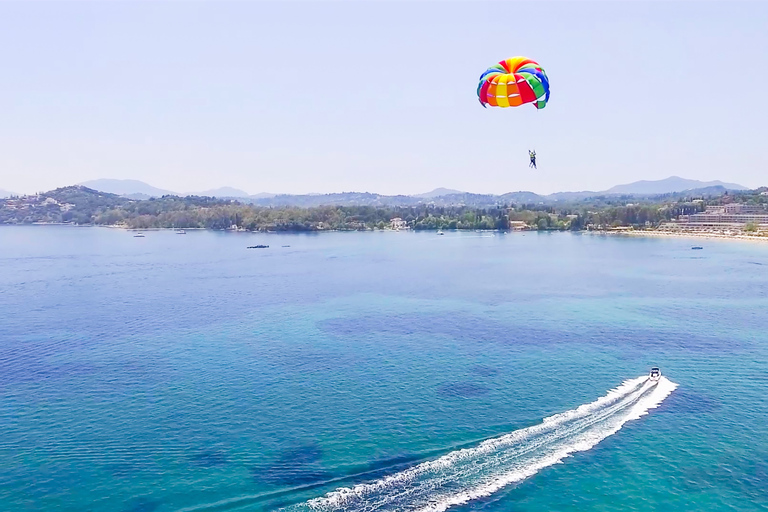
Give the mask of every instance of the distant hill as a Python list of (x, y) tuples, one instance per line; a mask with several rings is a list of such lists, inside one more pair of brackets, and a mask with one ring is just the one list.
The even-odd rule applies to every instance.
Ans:
[(588, 198), (607, 194), (605, 192), (585, 191), (579, 191), (577, 192), (559, 192), (550, 194), (545, 197), (547, 201), (575, 201), (582, 200)]
[(162, 197), (160, 196), (156, 196), (147, 194), (137, 193), (134, 193), (130, 194), (124, 194), (120, 196), (123, 197), (130, 199), (139, 200), (145, 200), (150, 199), (153, 197)]
[(305, 207), (328, 206), (403, 206), (414, 205), (425, 202), (418, 198), (410, 196), (386, 196), (373, 193), (346, 192), (342, 193), (322, 194), (291, 195), (283, 194), (264, 197), (251, 197), (242, 201), (263, 206), (294, 206)]
[(12, 192), (0, 189), (0, 198), (6, 198), (18, 195)]
[(165, 195), (174, 195), (182, 197), (189, 195), (212, 197), (248, 199), (246, 198), (255, 199), (272, 198), (276, 194), (262, 193), (251, 195), (243, 190), (230, 187), (224, 187), (208, 190), (183, 194), (168, 190), (158, 188), (138, 180), (100, 179), (83, 182), (77, 184), (98, 191), (115, 194), (132, 199), (139, 200), (144, 200), (153, 197), (161, 197)]
[(644, 180), (622, 185), (618, 185), (611, 188), (604, 192), (606, 194), (664, 194), (719, 186), (729, 190), (748, 190), (748, 188), (741, 185), (716, 181), (705, 182), (673, 176), (665, 179), (652, 181)]
[[(559, 192), (547, 195), (542, 195), (527, 191), (508, 192), (500, 195), (492, 194), (476, 194), (445, 188), (438, 188), (426, 193), (414, 195), (384, 195), (366, 192), (348, 192), (324, 194), (305, 194), (301, 195), (260, 193), (251, 195), (240, 189), (224, 187), (198, 192), (190, 195), (236, 200), (245, 203), (267, 206), (291, 206), (304, 207), (327, 206), (412, 206), (422, 204), (431, 204), (437, 206), (462, 206), (483, 207), (513, 203), (517, 204), (562, 203), (597, 198), (615, 201), (622, 197), (631, 198), (647, 198), (685, 193), (686, 196), (714, 196), (723, 194), (726, 190), (735, 191), (748, 190), (745, 186), (717, 181), (706, 182), (673, 176), (662, 180), (650, 181), (645, 180), (616, 186), (604, 191)], [(140, 200), (167, 195), (185, 195), (157, 188), (137, 180), (100, 179), (79, 184), (92, 189), (115, 194), (131, 199)]]
[(220, 187), (220, 188), (208, 190), (200, 192), (190, 193), (188, 195), (204, 196), (211, 197), (239, 198), (252, 197), (248, 193), (242, 190), (229, 187)]
[(459, 206), (484, 207), (514, 203), (531, 203), (548, 202), (546, 197), (530, 192), (511, 192), (503, 195), (485, 194), (475, 194), (463, 192), (429, 197), (402, 195), (383, 195), (372, 193), (347, 192), (331, 194), (284, 195), (277, 195), (269, 197), (240, 199), (241, 201), (263, 206), (289, 206), (306, 207), (329, 206), (368, 206), (377, 207), (382, 206), (401, 207), (428, 204), (441, 207)]
[(735, 191), (738, 189), (728, 188), (721, 185), (713, 185), (699, 188), (665, 194), (648, 195), (648, 197), (656, 197), (669, 195), (669, 196), (692, 197), (714, 197), (723, 195), (729, 191)]
[(179, 195), (175, 192), (157, 188), (138, 180), (102, 179), (97, 179), (84, 182), (77, 184), (91, 189), (118, 195), (127, 196), (131, 196), (135, 199), (145, 199), (149, 197), (160, 197), (164, 195)]
[(419, 194), (415, 195), (414, 197), (428, 198), (432, 198), (450, 195), (464, 194), (464, 192), (456, 190), (444, 188), (437, 188), (427, 193)]

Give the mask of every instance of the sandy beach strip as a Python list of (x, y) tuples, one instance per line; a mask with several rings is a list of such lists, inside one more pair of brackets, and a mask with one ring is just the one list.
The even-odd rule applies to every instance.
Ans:
[(667, 238), (697, 239), (716, 240), (744, 241), (759, 242), (768, 242), (768, 236), (746, 235), (730, 235), (714, 233), (680, 232), (657, 231), (647, 230), (628, 230), (624, 231), (587, 231), (587, 233), (598, 235), (631, 236)]

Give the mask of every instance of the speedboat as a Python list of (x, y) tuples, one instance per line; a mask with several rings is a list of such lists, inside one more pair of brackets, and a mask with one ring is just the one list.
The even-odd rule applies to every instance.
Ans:
[(650, 369), (649, 380), (653, 381), (657, 381), (660, 379), (661, 375), (660, 369), (658, 367), (654, 367)]

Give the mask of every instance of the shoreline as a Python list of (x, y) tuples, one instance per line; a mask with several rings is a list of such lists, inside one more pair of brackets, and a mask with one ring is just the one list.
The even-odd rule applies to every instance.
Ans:
[[(586, 230), (573, 231), (567, 230), (498, 230), (454, 229), (443, 232), (467, 233), (471, 232), (492, 233), (562, 233), (585, 234), (593, 236), (610, 236), (693, 239), (763, 242), (768, 242), (768, 236), (748, 235), (729, 235), (714, 233), (676, 232), (645, 230), (624, 230), (620, 231)], [(410, 229), (399, 230), (387, 229), (345, 230), (334, 229), (283, 231), (257, 231), (222, 229), (213, 229), (196, 227), (184, 228), (168, 228), (164, 227), (136, 228), (120, 225), (106, 225), (36, 222), (27, 224), (0, 224), (0, 226), (62, 226), (82, 228), (98, 228), (119, 229), (127, 231), (205, 231), (256, 234), (298, 234), (332, 232), (419, 232), (425, 233), (440, 231), (425, 229), (418, 230)]]
[(649, 231), (628, 231), (619, 232), (601, 231), (586, 231), (590, 234), (617, 236), (640, 237), (663, 238), (699, 239), (714, 240), (740, 241), (761, 242), (768, 242), (768, 237), (764, 236), (748, 235), (728, 235), (713, 233), (677, 232)]

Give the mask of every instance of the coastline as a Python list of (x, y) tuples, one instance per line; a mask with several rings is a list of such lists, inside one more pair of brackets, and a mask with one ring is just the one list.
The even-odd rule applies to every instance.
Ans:
[[(457, 229), (455, 230), (443, 230), (447, 232), (458, 232), (505, 233), (541, 233), (566, 232), (599, 236), (612, 236), (697, 239), (760, 242), (764, 243), (768, 242), (768, 236), (736, 234), (729, 235), (714, 233), (676, 232), (645, 230), (634, 230), (628, 229), (619, 231), (599, 230), (580, 230), (576, 231), (562, 230), (499, 230)], [(46, 226), (91, 227), (117, 229), (128, 231), (174, 231), (178, 230), (193, 231), (210, 231), (257, 234), (273, 234), (277, 233), (288, 234), (334, 232), (435, 232), (439, 230), (424, 229), (416, 230), (410, 228), (402, 230), (372, 228), (363, 230), (359, 229), (330, 229), (308, 230), (252, 231), (241, 229), (213, 229), (201, 227), (174, 228), (164, 227), (136, 228), (123, 225), (114, 225), (80, 224), (49, 222), (34, 222), (27, 224), (0, 224), (0, 225), (15, 226), (23, 225), (32, 226)]]
[(763, 242), (768, 242), (768, 237), (764, 236), (750, 235), (728, 235), (712, 233), (678, 232), (650, 231), (639, 230), (635, 231), (628, 230), (619, 232), (603, 231), (586, 231), (587, 233), (597, 235), (625, 236), (644, 237), (668, 238), (696, 239), (738, 241)]

